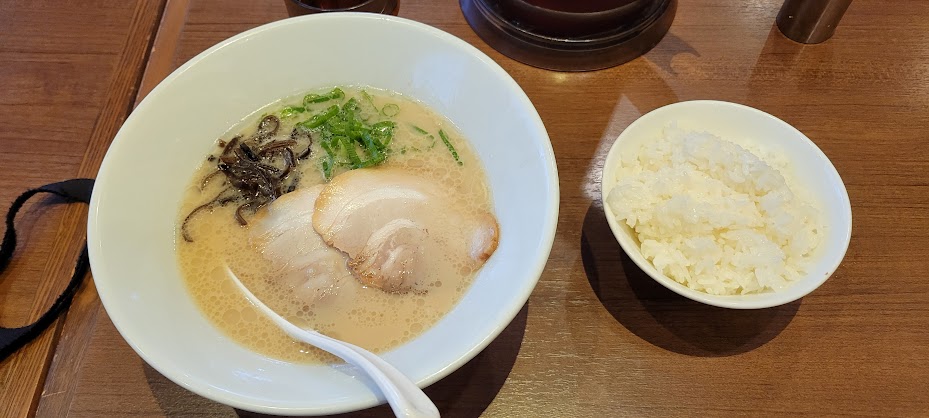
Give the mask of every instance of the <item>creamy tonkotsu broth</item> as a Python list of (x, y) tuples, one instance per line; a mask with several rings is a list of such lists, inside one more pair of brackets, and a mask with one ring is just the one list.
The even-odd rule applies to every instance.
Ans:
[[(210, 201), (230, 186), (224, 174), (215, 175), (203, 185), (205, 179), (216, 171), (222, 147), (237, 135), (247, 138), (256, 134), (256, 125), (267, 115), (278, 116), (280, 124), (275, 135), (263, 141), (288, 140), (297, 124), (324, 113), (334, 104), (344, 104), (353, 97), (357, 103), (364, 101), (368, 110), (360, 112), (370, 125), (383, 121), (395, 122), (383, 162), (375, 168), (363, 168), (371, 173), (398, 173), (428, 180), (439, 186), (434, 189), (442, 200), (465, 216), (492, 214), (491, 200), (485, 173), (471, 146), (449, 121), (421, 104), (400, 95), (368, 88), (340, 87), (345, 96), (303, 105), (304, 95), (288, 98), (261, 109), (228, 132), (193, 176), (178, 213), (177, 249), (182, 275), (195, 302), (212, 323), (237, 342), (257, 352), (286, 361), (303, 362), (333, 361), (333, 357), (287, 336), (256, 310), (237, 289), (224, 270), (227, 265), (251, 291), (270, 307), (294, 323), (377, 352), (388, 350), (419, 335), (452, 309), (470, 285), (480, 266), (467, 263), (450, 264), (437, 271), (430, 269), (429, 278), (404, 291), (388, 291), (365, 285), (355, 276), (342, 281), (336, 290), (310, 303), (297, 296), (294, 286), (276, 276), (285, 262), (268, 260), (269, 249), (255, 239), (255, 230), (268, 212), (268, 203), (256, 211), (248, 206), (240, 214), (249, 225), (241, 226), (235, 216), (241, 201), (212, 205), (187, 218), (193, 210)], [(314, 138), (310, 154), (289, 178), (300, 177), (295, 190), (280, 197), (281, 202), (319, 184), (324, 184), (350, 170), (351, 161), (343, 156), (331, 159), (318, 138)], [(329, 89), (313, 93), (322, 100), (329, 93)], [(292, 184), (289, 180), (280, 186), (286, 191)], [(439, 134), (440, 129), (448, 141), (448, 147)], [(359, 145), (356, 151), (363, 152), (365, 148)], [(331, 172), (324, 166), (331, 163)]]

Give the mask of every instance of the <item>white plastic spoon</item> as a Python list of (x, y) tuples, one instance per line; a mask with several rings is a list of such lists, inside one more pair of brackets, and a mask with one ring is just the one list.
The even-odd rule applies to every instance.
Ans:
[(440, 414), (437, 408), (424, 392), (402, 373), (380, 357), (360, 347), (327, 336), (312, 330), (305, 330), (293, 324), (269, 308), (252, 293), (227, 266), (226, 270), (229, 276), (247, 298), (252, 303), (279, 327), (292, 337), (317, 347), (337, 356), (367, 373), (382, 392), (397, 417), (422, 418), (438, 418)]

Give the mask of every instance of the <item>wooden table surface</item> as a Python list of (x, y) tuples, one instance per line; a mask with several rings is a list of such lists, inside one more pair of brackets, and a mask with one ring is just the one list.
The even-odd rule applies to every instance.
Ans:
[[(505, 68), (530, 96), (550, 133), (560, 173), (561, 215), (549, 263), (527, 305), (503, 334), (473, 361), (427, 390), (446, 417), (777, 416), (929, 416), (929, 54), (929, 2), (860, 0), (853, 3), (831, 41), (810, 47), (788, 41), (773, 26), (780, 0), (682, 0), (670, 33), (653, 51), (620, 67), (587, 73), (561, 73), (532, 68), (502, 56), (473, 34), (455, 1), (402, 0), (400, 15), (438, 27), (474, 44)], [(843, 264), (819, 290), (797, 302), (766, 310), (738, 311), (713, 308), (685, 300), (657, 285), (631, 264), (610, 234), (598, 198), (602, 160), (615, 137), (638, 116), (663, 105), (690, 99), (718, 99), (743, 103), (773, 113), (807, 134), (832, 160), (848, 187), (855, 219), (852, 240)], [(176, 67), (206, 48), (241, 31), (287, 17), (282, 0), (91, 0), (81, 1), (0, 1), (0, 206), (5, 207), (24, 189), (76, 176), (93, 177), (110, 141), (136, 101)], [(0, 416), (252, 416), (191, 394), (147, 366), (120, 337), (98, 300), (89, 276), (68, 313), (33, 343), (0, 364)], [(83, 238), (86, 208), (53, 199), (34, 199), (17, 220), (21, 243), (11, 267), (0, 276), (0, 326), (26, 325), (47, 308), (64, 286)], [(384, 406), (351, 416), (389, 416)]]

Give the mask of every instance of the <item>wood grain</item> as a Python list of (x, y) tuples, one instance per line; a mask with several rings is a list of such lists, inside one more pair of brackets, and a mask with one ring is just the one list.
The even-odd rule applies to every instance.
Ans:
[[(780, 1), (682, 0), (671, 32), (653, 51), (620, 67), (589, 73), (564, 73), (541, 70), (512, 61), (487, 46), (469, 29), (455, 1), (403, 0), (399, 14), (446, 30), (481, 49), (513, 76), (534, 103), (551, 135), (560, 174), (561, 212), (553, 251), (539, 284), (518, 319), (478, 358), (428, 390), (446, 417), (753, 416), (928, 416), (929, 408), (929, 261), (924, 254), (929, 242), (929, 45), (929, 3), (900, 0), (853, 2), (832, 40), (819, 45), (802, 45), (787, 40), (772, 26)], [(602, 161), (614, 138), (639, 115), (666, 104), (693, 99), (719, 99), (744, 103), (772, 113), (803, 131), (830, 157), (846, 184), (852, 202), (855, 226), (846, 259), (831, 279), (809, 297), (778, 308), (747, 312), (717, 309), (690, 302), (660, 287), (633, 265), (612, 238), (598, 200)], [(113, 3), (114, 11), (100, 20), (122, 28), (94, 38), (97, 28), (79, 27), (87, 42), (79, 47), (108, 59), (89, 59), (32, 39), (35, 29), (0, 19), (0, 61), (15, 66), (0, 65), (1, 85), (14, 87), (0, 93), (0, 117), (26, 121), (28, 129), (1, 124), (0, 139), (14, 150), (0, 157), (0, 203), (8, 201), (29, 182), (41, 183), (77, 174), (89, 138), (97, 120), (115, 127), (125, 114), (99, 113), (114, 92), (96, 74), (113, 67), (135, 3)], [(91, 289), (84, 290), (66, 321), (37, 411), (39, 416), (253, 416), (198, 397), (166, 380), (142, 361), (119, 336)], [(141, 97), (177, 66), (208, 47), (239, 32), (287, 16), (280, 0), (169, 0), (139, 93)], [(65, 211), (38, 204), (21, 223), (31, 236), (11, 273), (0, 280), (0, 324), (26, 322), (31, 304), (9, 303), (33, 296), (37, 288), (24, 279), (44, 270)], [(2, 375), (0, 406), (12, 401), (14, 416), (30, 410), (30, 394), (38, 382), (20, 387)], [(60, 104), (52, 113), (34, 112), (44, 103), (66, 103), (80, 92), (88, 101), (79, 109)], [(50, 3), (0, 3), (0, 7), (39, 11), (54, 9)], [(84, 83), (51, 78), (58, 65), (71, 68)], [(389, 416), (388, 408), (380, 407), (349, 416)], [(71, 117), (38, 134), (35, 127), (48, 126), (61, 113)], [(96, 134), (94, 144), (105, 146), (108, 140)]]
[[(150, 1), (128, 2), (110, 1), (79, 4), (53, 2), (22, 2), (4, 3), (0, 15), (0, 59), (13, 65), (0, 67), (0, 84), (11, 85), (0, 98), (4, 120), (0, 135), (7, 151), (2, 157), (3, 201), (8, 202), (24, 189), (72, 177), (93, 177), (111, 139), (127, 114), (148, 52), (149, 37), (154, 34), (160, 12), (160, 3)], [(49, 307), (66, 283), (82, 244), (86, 222), (86, 207), (71, 205), (37, 220), (48, 208), (39, 206), (20, 219), (24, 239), (0, 285), (4, 326), (14, 326), (30, 323)], [(58, 320), (48, 331), (0, 365), (0, 416), (25, 416), (35, 411), (62, 322)], [(73, 315), (89, 302), (97, 309), (94, 288), (86, 285), (77, 295)], [(43, 226), (40, 232), (30, 228), (30, 223)]]

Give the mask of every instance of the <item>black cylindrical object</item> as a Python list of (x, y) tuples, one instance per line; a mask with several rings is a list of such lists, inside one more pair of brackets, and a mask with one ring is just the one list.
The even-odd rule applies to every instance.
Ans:
[(574, 2), (557, 0), (459, 0), (466, 20), (483, 40), (502, 53), (518, 61), (541, 68), (565, 71), (585, 71), (612, 67), (636, 58), (653, 48), (667, 33), (675, 16), (677, 0), (591, 0)]
[(785, 0), (776, 18), (776, 23), (780, 31), (789, 38), (797, 42), (809, 44), (821, 43), (829, 39), (833, 34), (836, 27), (847, 9), (850, 5), (852, 0)]
[(339, 0), (284, 0), (288, 13), (291, 17), (315, 13), (344, 11), (355, 12), (370, 12), (397, 15), (399, 7), (399, 0), (359, 0), (355, 1)]

